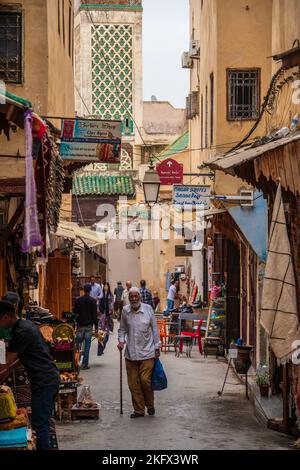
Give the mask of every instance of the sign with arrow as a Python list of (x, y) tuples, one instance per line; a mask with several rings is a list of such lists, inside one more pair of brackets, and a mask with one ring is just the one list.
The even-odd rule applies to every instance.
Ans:
[(156, 167), (157, 172), (160, 178), (161, 185), (166, 185), (183, 184), (183, 164), (178, 163), (176, 160), (169, 158), (159, 163)]

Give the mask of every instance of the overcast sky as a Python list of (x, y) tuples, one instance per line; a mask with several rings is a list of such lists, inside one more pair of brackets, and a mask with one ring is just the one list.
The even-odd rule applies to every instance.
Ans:
[(150, 100), (151, 95), (155, 95), (158, 100), (168, 100), (176, 107), (185, 107), (185, 98), (188, 94), (189, 70), (181, 68), (181, 56), (182, 52), (188, 50), (189, 44), (189, 13), (188, 0), (143, 0), (144, 13), (143, 30), (143, 53), (144, 71), (143, 75), (144, 85), (144, 100)]

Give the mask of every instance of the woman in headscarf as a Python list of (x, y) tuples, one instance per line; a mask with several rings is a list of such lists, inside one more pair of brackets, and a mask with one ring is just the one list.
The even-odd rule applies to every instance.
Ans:
[(104, 284), (103, 292), (103, 296), (100, 300), (99, 304), (99, 308), (101, 315), (100, 321), (103, 330), (111, 331), (112, 333), (113, 329), (113, 319), (114, 301), (114, 297), (111, 291), (109, 282)]

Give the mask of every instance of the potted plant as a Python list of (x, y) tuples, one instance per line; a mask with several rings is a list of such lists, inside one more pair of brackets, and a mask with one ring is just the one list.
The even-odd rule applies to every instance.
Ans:
[(263, 366), (257, 371), (256, 382), (260, 389), (261, 396), (268, 397), (269, 395), (270, 377), (268, 368), (265, 366)]

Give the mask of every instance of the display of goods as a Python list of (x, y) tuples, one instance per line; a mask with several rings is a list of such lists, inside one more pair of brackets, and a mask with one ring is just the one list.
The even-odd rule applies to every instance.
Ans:
[(90, 386), (89, 385), (85, 385), (81, 391), (78, 401), (78, 405), (81, 406), (88, 408), (92, 408), (95, 404), (92, 398)]
[(76, 372), (63, 372), (65, 373), (61, 373), (60, 376), (61, 382), (77, 381), (78, 377), (78, 373)]
[(68, 341), (69, 340), (61, 340), (58, 337), (55, 343), (55, 349), (58, 350), (68, 350), (72, 348), (73, 343)]
[(72, 362), (57, 362), (56, 365), (59, 370), (72, 369), (73, 367)]
[(53, 342), (53, 327), (50, 325), (41, 325), (40, 328), (40, 330), (45, 340), (50, 343)]
[(31, 405), (31, 389), (30, 385), (25, 385), (27, 386), (19, 386), (15, 387), (14, 392), (15, 397), (17, 405), (20, 407), (27, 407)]
[(79, 364), (80, 356), (80, 352), (76, 351), (75, 350), (74, 359), (75, 368), (78, 368)]
[(75, 337), (75, 333), (73, 327), (67, 323), (63, 323), (56, 326), (53, 331), (53, 340), (55, 343), (59, 343), (66, 342), (72, 343)]
[(5, 423), (1, 424), (0, 422), (0, 431), (8, 431), (14, 429), (16, 429), (29, 426), (28, 425), (28, 416), (27, 411), (25, 408), (21, 408), (17, 410), (17, 414), (16, 418), (12, 421), (8, 423)]
[(17, 414), (17, 408), (13, 394), (10, 388), (10, 387), (5, 386), (1, 386), (0, 389), (0, 423), (4, 423), (7, 422), (12, 421), (16, 418)]

